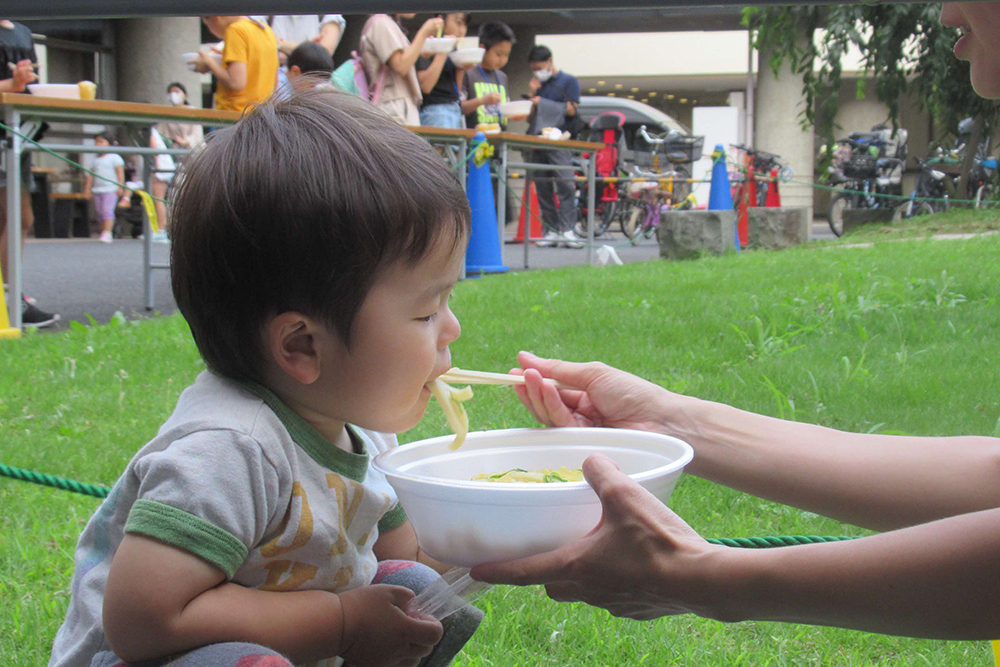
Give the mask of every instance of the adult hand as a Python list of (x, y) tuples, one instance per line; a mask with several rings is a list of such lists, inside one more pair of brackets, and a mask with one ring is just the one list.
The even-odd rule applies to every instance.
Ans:
[(415, 618), (404, 611), (405, 606), (414, 596), (413, 592), (403, 587), (383, 585), (370, 585), (339, 594), (344, 625), (340, 654), (351, 667), (412, 667), (417, 665), (421, 658), (429, 654), (442, 637), (443, 628), (440, 622), (431, 618)]
[[(526, 384), (514, 387), (518, 397), (539, 422), (548, 426), (567, 427), (602, 427), (625, 428), (656, 432), (685, 437), (696, 430), (693, 422), (686, 413), (689, 402), (698, 400), (671, 393), (659, 386), (633, 375), (598, 362), (582, 364), (541, 358), (527, 352), (520, 352), (517, 358), (522, 367), (510, 370), (512, 374), (525, 376)], [(560, 390), (542, 378), (550, 378), (573, 388)]]
[(529, 82), (529, 90), (531, 95), (533, 96), (537, 93), (540, 88), (542, 84), (536, 77), (532, 77)]
[(725, 593), (724, 587), (712, 585), (708, 577), (727, 548), (712, 546), (651, 494), (621, 472), (610, 458), (594, 454), (583, 463), (584, 474), (602, 502), (603, 515), (597, 527), (583, 539), (548, 553), (509, 562), (483, 564), (473, 568), (471, 574), (475, 579), (492, 583), (520, 585), (544, 584), (549, 597), (557, 601), (581, 601), (607, 610), (616, 616), (644, 620), (670, 615), (693, 613), (711, 617)]
[(538, 105), (541, 98), (537, 95), (529, 99), (532, 103), (534, 107)]
[(12, 92), (18, 93), (23, 92), (27, 84), (37, 81), (38, 77), (34, 70), (32, 62), (28, 59), (23, 59), (11, 65), (12, 73)]

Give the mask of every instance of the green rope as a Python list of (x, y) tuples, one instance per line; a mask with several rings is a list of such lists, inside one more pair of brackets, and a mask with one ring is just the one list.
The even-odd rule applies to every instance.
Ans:
[[(115, 186), (133, 193), (137, 192), (137, 190), (120, 184), (116, 181), (104, 177), (86, 168), (82, 165), (66, 157), (51, 150), (42, 144), (24, 135), (3, 123), (0, 121), (0, 128), (16, 135), (26, 142), (38, 147), (44, 152), (70, 165), (75, 167), (97, 179), (107, 182)], [(165, 200), (150, 195), (150, 199), (166, 204), (170, 203)]]
[[(0, 475), (23, 481), (104, 499), (112, 489), (107, 487), (93, 485), (0, 464)], [(858, 539), (854, 537), (840, 536), (771, 536), (767, 537), (707, 539), (712, 544), (738, 548), (768, 548), (843, 541)]]
[(110, 491), (109, 487), (93, 485), (51, 475), (0, 464), (0, 475), (14, 479), (50, 487), (100, 498), (105, 498)]

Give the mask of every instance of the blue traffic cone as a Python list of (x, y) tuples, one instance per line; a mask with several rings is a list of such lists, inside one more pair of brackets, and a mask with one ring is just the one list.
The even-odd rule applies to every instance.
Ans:
[(470, 161), (466, 189), (471, 211), (471, 231), (466, 254), (466, 273), (468, 277), (483, 273), (504, 273), (510, 270), (503, 263), (491, 178), (488, 162), (491, 147), (485, 141), (485, 135), (479, 131), (472, 140), (470, 148), (478, 154)]
[[(723, 144), (717, 144), (713, 156), (713, 166), (708, 206), (708, 210), (727, 210), (732, 211), (734, 208), (730, 183), (727, 170), (725, 150)], [(734, 241), (736, 249), (740, 250), (740, 244), (738, 228), (734, 223)]]

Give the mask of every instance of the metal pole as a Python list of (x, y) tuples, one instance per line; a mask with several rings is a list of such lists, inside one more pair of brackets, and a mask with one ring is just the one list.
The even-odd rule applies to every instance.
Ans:
[[(143, 251), (144, 273), (145, 307), (147, 311), (152, 311), (154, 307), (154, 294), (152, 258), (152, 231), (148, 216), (143, 209)], [(153, 159), (143, 159), (143, 187), (151, 191), (152, 189)], [(164, 224), (165, 220), (159, 223)]]
[(748, 57), (747, 88), (745, 104), (745, 134), (744, 145), (755, 146), (754, 135), (755, 92), (755, 84), (753, 62), (753, 55), (754, 51), (752, 31), (748, 31)]
[[(7, 210), (6, 221), (7, 243), (7, 257), (1, 260), (7, 263), (9, 283), (8, 308), (11, 327), (17, 329), (22, 328), (22, 301), (23, 287), (22, 282), (21, 223), (21, 171), (20, 167), (21, 137), (11, 131), (8, 137), (6, 174), (7, 186), (6, 198)], [(14, 108), (8, 108), (5, 121), (8, 127), (20, 128), (20, 112)]]
[(58, 153), (91, 153), (95, 154), (108, 153), (115, 153), (121, 155), (136, 155), (153, 156), (160, 155), (185, 156), (190, 153), (190, 149), (162, 149), (147, 147), (117, 146), (89, 146), (74, 144), (52, 144), (44, 143), (37, 146), (29, 144), (24, 147), (25, 152), (46, 152), (46, 150)]
[(530, 194), (532, 185), (532, 173), (530, 169), (526, 169), (525, 174), (524, 191), (523, 198), (527, 198), (526, 202), (522, 198), (522, 205), (526, 214), (523, 237), (524, 248), (523, 255), (524, 268), (529, 270), (529, 247), (531, 243), (531, 235), (530, 231), (532, 226), (532, 215)]
[(468, 167), (467, 163), (468, 155), (468, 140), (463, 137), (459, 145), (459, 152), (458, 157), (460, 166), (458, 167), (460, 184), (465, 191), (467, 187), (467, 181)]
[(503, 141), (500, 144), (500, 162), (497, 175), (497, 200), (496, 205), (497, 213), (498, 235), (501, 251), (504, 245), (504, 237), (507, 218), (506, 203), (507, 179), (507, 163), (508, 157), (507, 142)]
[(587, 216), (588, 228), (587, 257), (587, 261), (588, 265), (593, 265), (593, 250), (595, 221), (596, 181), (596, 152), (592, 151), (589, 158), (588, 175), (588, 212)]

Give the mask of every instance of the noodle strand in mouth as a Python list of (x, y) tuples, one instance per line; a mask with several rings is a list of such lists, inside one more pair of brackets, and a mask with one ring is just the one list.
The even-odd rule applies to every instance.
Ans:
[(462, 403), (472, 398), (473, 394), (471, 387), (467, 386), (461, 389), (456, 389), (438, 378), (428, 384), (432, 395), (439, 403), (449, 426), (457, 435), (449, 447), (453, 450), (458, 449), (463, 443), (468, 433), (469, 421), (467, 413)]

